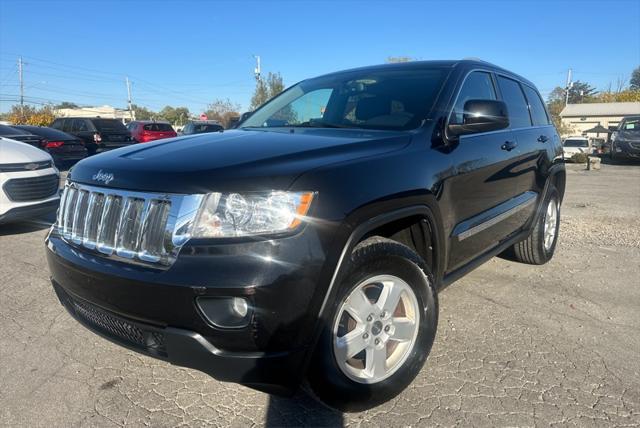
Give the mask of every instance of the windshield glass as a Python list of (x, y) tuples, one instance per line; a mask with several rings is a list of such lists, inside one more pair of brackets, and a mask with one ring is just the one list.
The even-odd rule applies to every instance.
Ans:
[(587, 140), (575, 139), (567, 139), (569, 140), (565, 140), (564, 145), (566, 147), (588, 147), (588, 142)]
[(92, 121), (97, 130), (104, 132), (121, 132), (125, 133), (129, 131), (121, 121), (114, 119), (94, 119)]
[(622, 131), (631, 131), (640, 132), (640, 118), (626, 118), (628, 119), (624, 119), (619, 128)]
[(442, 68), (413, 70), (368, 70), (341, 73), (309, 80), (301, 82), (267, 103), (244, 122), (240, 128), (253, 127), (267, 128), (280, 127), (304, 127), (357, 128), (387, 130), (407, 130), (417, 128), (426, 117), (444, 80), (447, 70)]

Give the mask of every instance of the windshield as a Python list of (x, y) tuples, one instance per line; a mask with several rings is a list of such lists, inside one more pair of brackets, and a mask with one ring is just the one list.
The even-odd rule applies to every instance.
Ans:
[(104, 132), (121, 132), (125, 133), (129, 131), (121, 121), (114, 119), (94, 119), (92, 121), (97, 130)]
[(588, 147), (588, 142), (587, 140), (577, 139), (567, 139), (569, 140), (565, 140), (564, 145), (566, 147)]
[(266, 128), (281, 127), (304, 127), (357, 128), (387, 130), (407, 130), (417, 128), (426, 117), (442, 84), (447, 70), (442, 68), (414, 70), (370, 70), (347, 72), (303, 81), (283, 93), (266, 104), (241, 124), (241, 128), (254, 127)]
[(623, 120), (619, 127), (619, 130), (623, 131), (627, 131), (640, 132), (640, 117), (636, 118), (632, 118), (627, 118)]

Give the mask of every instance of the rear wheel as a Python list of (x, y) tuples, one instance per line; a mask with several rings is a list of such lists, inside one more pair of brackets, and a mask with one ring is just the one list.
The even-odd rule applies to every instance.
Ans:
[(544, 210), (537, 222), (528, 238), (520, 242), (516, 243), (513, 247), (513, 255), (516, 261), (529, 264), (541, 265), (549, 261), (553, 256), (557, 242), (559, 232), (560, 216), (560, 209), (559, 194), (556, 188), (551, 184), (544, 202)]
[(383, 238), (373, 237), (359, 244), (351, 255), (349, 272), (340, 286), (339, 293), (332, 308), (331, 315), (315, 351), (308, 377), (312, 392), (327, 405), (345, 411), (363, 410), (372, 407), (390, 399), (402, 391), (420, 371), (432, 346), (437, 325), (437, 300), (430, 272), (420, 257), (408, 247), (394, 241)]

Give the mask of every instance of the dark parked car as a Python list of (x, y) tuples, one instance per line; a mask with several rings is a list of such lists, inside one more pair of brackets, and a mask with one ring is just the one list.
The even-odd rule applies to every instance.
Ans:
[(40, 137), (32, 133), (18, 128), (13, 126), (0, 125), (0, 137), (3, 137), (29, 144), (35, 147), (41, 147), (43, 139)]
[(556, 247), (565, 179), (561, 141), (532, 82), (486, 62), (465, 60), (417, 62), (360, 68), (302, 81), (259, 108), (235, 130), (192, 137), (190, 145), (177, 140), (142, 148), (134, 147), (84, 160), (71, 171), (60, 215), (45, 243), (54, 288), (62, 304), (82, 324), (116, 343), (175, 364), (201, 370), (215, 377), (272, 392), (290, 392), (305, 379), (316, 396), (333, 407), (355, 410), (371, 407), (393, 397), (411, 383), (427, 359), (436, 333), (438, 317), (437, 292), (497, 254), (536, 266), (550, 260)]
[(122, 147), (135, 143), (125, 125), (118, 119), (92, 118), (76, 117), (56, 118), (51, 127), (76, 136), (83, 140), (89, 155)]
[(633, 160), (640, 160), (640, 116), (628, 116), (623, 118), (618, 127), (618, 129), (612, 136), (610, 155), (611, 159), (615, 161), (616, 160), (626, 159)]
[(181, 133), (184, 135), (196, 134), (216, 132), (224, 131), (224, 128), (219, 122), (215, 121), (191, 121), (186, 124), (183, 129)]
[(169, 122), (144, 121), (132, 121), (127, 125), (127, 129), (131, 132), (132, 137), (135, 141), (143, 143), (167, 138), (172, 138), (177, 136), (177, 134)]
[(80, 160), (86, 157), (88, 153), (82, 140), (77, 137), (55, 129), (47, 127), (24, 125), (18, 125), (13, 127), (38, 136), (41, 138), (40, 144), (40, 148), (48, 152), (52, 157), (57, 165), (69, 164)]

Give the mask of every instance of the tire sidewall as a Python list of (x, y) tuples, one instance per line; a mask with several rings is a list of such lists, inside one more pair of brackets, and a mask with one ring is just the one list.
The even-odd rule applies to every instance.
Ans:
[[(366, 409), (388, 400), (396, 395), (412, 382), (423, 366), (429, 353), (434, 340), (437, 326), (437, 299), (432, 285), (433, 279), (429, 271), (406, 258), (398, 255), (366, 257), (353, 266), (341, 284), (337, 297), (334, 301), (320, 340), (314, 353), (313, 364), (309, 375), (312, 388), (317, 395), (330, 406), (349, 411)], [(353, 381), (344, 374), (336, 362), (333, 344), (333, 326), (344, 299), (360, 284), (367, 279), (382, 274), (389, 274), (401, 278), (412, 288), (421, 310), (417, 336), (414, 345), (402, 366), (386, 379), (375, 384), (366, 384)]]
[[(542, 215), (540, 217), (538, 231), (537, 230), (540, 254), (543, 254), (546, 261), (550, 260), (553, 256), (558, 241), (559, 235), (560, 221), (561, 207), (558, 190), (554, 187), (551, 187), (546, 197)], [(544, 235), (545, 221), (549, 204), (552, 199), (556, 200), (557, 219), (555, 227), (555, 232), (554, 240), (550, 248), (547, 250), (544, 244)]]

